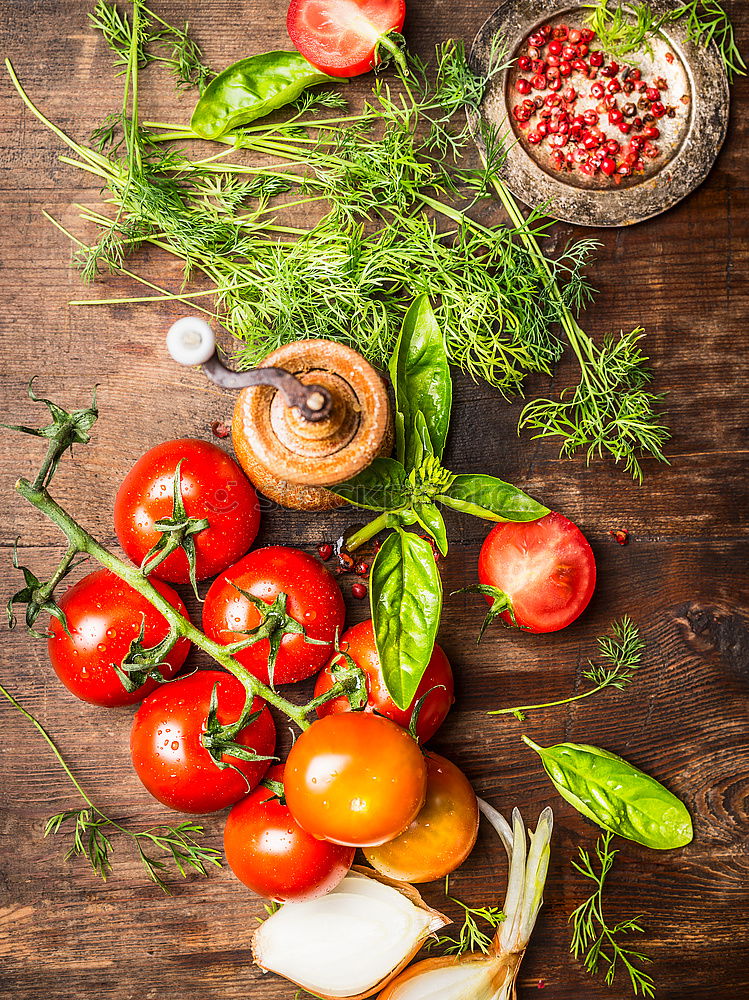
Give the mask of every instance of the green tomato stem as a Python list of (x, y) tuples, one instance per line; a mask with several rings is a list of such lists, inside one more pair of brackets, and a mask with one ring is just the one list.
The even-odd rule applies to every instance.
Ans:
[(293, 704), (263, 683), (231, 656), (225, 647), (208, 638), (187, 619), (181, 615), (161, 593), (145, 578), (137, 567), (125, 563), (102, 546), (61, 507), (53, 499), (46, 490), (37, 488), (26, 480), (20, 478), (15, 487), (18, 493), (43, 513), (60, 528), (76, 551), (87, 553), (147, 599), (166, 620), (177, 636), (185, 638), (204, 651), (221, 666), (236, 677), (243, 685), (248, 695), (258, 696), (285, 714), (303, 730), (309, 727), (305, 708)]

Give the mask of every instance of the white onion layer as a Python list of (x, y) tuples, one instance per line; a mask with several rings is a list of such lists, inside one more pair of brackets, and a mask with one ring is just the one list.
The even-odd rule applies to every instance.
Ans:
[[(415, 943), (426, 938), (435, 923), (435, 913), (421, 909), (396, 889), (352, 872), (327, 896), (306, 902), (286, 904), (263, 923), (254, 936), (255, 959), (261, 967), (285, 977), (313, 993), (339, 998), (355, 996), (375, 987), (412, 953)], [(445, 922), (438, 919), (435, 926), (440, 926)]]

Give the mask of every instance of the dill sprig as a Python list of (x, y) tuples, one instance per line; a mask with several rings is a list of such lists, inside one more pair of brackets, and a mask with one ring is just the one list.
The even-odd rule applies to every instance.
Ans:
[(459, 957), (467, 953), (481, 952), (487, 955), (492, 944), (493, 934), (489, 934), (481, 927), (481, 923), (486, 924), (493, 932), (505, 921), (506, 916), (500, 907), (487, 906), (481, 907), (472, 907), (449, 895), (449, 875), (445, 881), (445, 894), (450, 901), (461, 908), (464, 914), (463, 924), (457, 936), (437, 935), (430, 938), (425, 945), (426, 950), (441, 948), (443, 954)]
[(684, 21), (687, 36), (694, 44), (706, 47), (715, 42), (730, 80), (746, 73), (746, 64), (738, 48), (733, 27), (721, 3), (716, 0), (689, 0), (676, 8), (658, 16), (648, 3), (617, 3), (613, 9), (609, 7), (609, 0), (601, 0), (596, 3), (586, 5), (592, 10), (585, 20), (595, 32), (602, 47), (611, 54), (621, 58), (643, 50), (651, 51), (650, 39), (668, 24)]
[(539, 399), (531, 401), (522, 412), (518, 427), (531, 429), (534, 438), (562, 437), (560, 453), (568, 457), (585, 448), (588, 464), (594, 454), (608, 453), (616, 463), (621, 462), (637, 482), (643, 482), (643, 473), (639, 458), (645, 454), (667, 463), (663, 448), (671, 436), (657, 409), (663, 401), (663, 395), (650, 392), (647, 387), (652, 377), (647, 365), (649, 359), (638, 347), (645, 332), (640, 328), (618, 337), (607, 336), (599, 348), (584, 333), (581, 337), (575, 334), (571, 342), (580, 363), (582, 377), (579, 385), (562, 391), (559, 400)]
[(605, 883), (618, 851), (610, 849), (610, 844), (613, 834), (608, 830), (596, 842), (595, 853), (600, 871), (596, 869), (588, 852), (579, 847), (579, 861), (572, 861), (573, 868), (586, 878), (594, 882), (595, 888), (590, 897), (574, 910), (570, 917), (573, 927), (573, 932), (570, 949), (575, 958), (582, 959), (585, 969), (594, 976), (600, 968), (605, 968), (605, 983), (612, 986), (618, 970), (623, 968), (629, 976), (634, 994), (651, 998), (655, 996), (655, 987), (652, 977), (639, 968), (639, 964), (652, 961), (641, 953), (622, 944), (620, 939), (630, 933), (645, 933), (640, 923), (641, 917), (633, 917), (609, 926), (603, 912), (603, 892)]
[(208, 865), (221, 867), (220, 852), (201, 844), (197, 838), (203, 833), (203, 827), (191, 821), (184, 821), (175, 826), (159, 825), (140, 831), (134, 831), (108, 816), (95, 805), (73, 774), (52, 738), (37, 719), (18, 702), (1, 684), (0, 692), (37, 730), (50, 748), (71, 782), (86, 804), (81, 808), (62, 812), (47, 820), (44, 830), (44, 837), (61, 833), (71, 836), (73, 841), (66, 855), (67, 860), (76, 856), (85, 857), (94, 872), (104, 880), (112, 871), (111, 855), (114, 849), (110, 837), (114, 833), (129, 837), (135, 845), (141, 862), (149, 878), (166, 893), (170, 892), (166, 879), (167, 872), (171, 866), (184, 878), (192, 870), (203, 876), (208, 875)]
[(498, 715), (511, 714), (521, 721), (525, 720), (528, 711), (558, 706), (578, 701), (590, 697), (607, 688), (612, 687), (618, 690), (624, 690), (634, 679), (642, 664), (642, 652), (646, 643), (641, 639), (638, 627), (627, 615), (619, 621), (611, 624), (610, 631), (614, 634), (599, 637), (597, 641), (599, 658), (604, 662), (598, 663), (588, 660), (588, 668), (582, 675), (595, 686), (578, 694), (553, 702), (519, 706), (491, 711), (488, 715)]
[[(144, 5), (139, 3), (140, 18), (137, 33), (137, 56), (139, 66), (143, 68), (151, 63), (162, 63), (170, 68), (180, 88), (196, 87), (201, 93), (213, 74), (209, 67), (204, 63), (200, 46), (189, 36), (189, 25), (187, 21), (182, 28), (169, 24)], [(98, 0), (94, 9), (88, 16), (93, 27), (100, 31), (115, 56), (115, 66), (121, 67), (123, 73), (128, 64), (132, 35), (132, 23), (126, 14), (120, 12), (115, 3), (108, 0)], [(165, 55), (159, 49), (166, 49), (169, 54)]]

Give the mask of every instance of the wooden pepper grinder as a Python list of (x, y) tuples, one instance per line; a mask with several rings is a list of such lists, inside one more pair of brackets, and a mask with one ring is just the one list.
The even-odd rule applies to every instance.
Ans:
[(215, 353), (215, 338), (209, 325), (199, 318), (188, 317), (173, 324), (166, 341), (173, 358), (183, 364), (201, 364), (206, 375), (222, 387), (242, 389), (236, 402), (232, 423), (232, 436), (235, 454), (250, 479), (262, 493), (286, 508), (304, 510), (329, 510), (345, 503), (326, 487), (341, 483), (362, 471), (379, 455), (389, 453), (393, 443), (392, 417), (384, 378), (356, 351), (341, 344), (325, 340), (305, 340), (286, 345), (268, 355), (255, 370), (237, 373), (224, 367)]

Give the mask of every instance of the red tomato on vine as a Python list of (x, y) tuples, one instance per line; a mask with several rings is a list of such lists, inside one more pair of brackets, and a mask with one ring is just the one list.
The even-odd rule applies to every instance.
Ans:
[[(399, 709), (387, 691), (375, 642), (372, 620), (368, 619), (347, 630), (340, 639), (340, 647), (365, 674), (367, 701), (365, 710), (383, 715), (405, 728), (409, 728), (415, 706), (423, 697), (416, 724), (416, 735), (420, 743), (424, 743), (435, 734), (444, 721), (454, 700), (454, 682), (450, 664), (441, 646), (435, 645), (432, 656), (412, 702), (406, 710)], [(330, 690), (334, 683), (332, 668), (342, 658), (336, 655), (318, 676), (314, 693), (316, 698)], [(344, 695), (323, 704), (317, 710), (319, 717), (350, 711), (352, 706)]]
[(329, 572), (312, 556), (298, 549), (280, 546), (272, 546), (253, 551), (216, 579), (208, 591), (203, 608), (203, 626), (207, 635), (224, 646), (249, 638), (246, 633), (259, 628), (264, 629), (261, 640), (235, 654), (236, 659), (264, 683), (269, 683), (268, 665), (272, 642), (278, 647), (273, 674), (274, 684), (293, 683), (317, 673), (331, 656), (336, 636), (344, 628), (345, 606), (339, 585)]
[(163, 686), (145, 699), (134, 718), (131, 734), (131, 756), (137, 775), (149, 792), (163, 804), (180, 811), (192, 813), (206, 813), (220, 810), (240, 800), (259, 783), (270, 765), (270, 759), (248, 760), (238, 755), (244, 748), (260, 757), (272, 758), (275, 748), (275, 725), (265, 702), (258, 698), (253, 700), (252, 711), (258, 715), (234, 736), (235, 752), (221, 750), (218, 744), (212, 750), (218, 760), (211, 755), (211, 705), (214, 689), (217, 699), (214, 724), (226, 726), (238, 721), (244, 709), (246, 699), (244, 686), (233, 676), (219, 671), (201, 671)]
[[(48, 650), (51, 663), (60, 681), (81, 700), (105, 707), (123, 706), (139, 702), (158, 686), (157, 678), (123, 670), (128, 678), (128, 686), (114, 667), (119, 667), (136, 639), (146, 648), (154, 647), (169, 634), (169, 624), (147, 599), (110, 571), (100, 569), (84, 577), (65, 592), (57, 602), (66, 617), (69, 636), (57, 618), (51, 617)], [(181, 637), (165, 656), (158, 673), (167, 681), (179, 671), (190, 650), (190, 641)], [(179, 595), (163, 581), (153, 580), (153, 585), (181, 615), (187, 616), (187, 611)]]
[[(157, 521), (208, 521), (208, 526), (191, 533), (196, 524), (187, 525), (185, 547), (194, 546), (195, 574), (198, 580), (215, 576), (245, 554), (254, 541), (260, 525), (260, 511), (256, 492), (236, 462), (213, 443), (193, 439), (183, 439), (164, 443), (149, 450), (138, 460), (125, 477), (116, 495), (114, 511), (115, 529), (122, 548), (133, 562), (140, 566), (162, 538)], [(185, 548), (177, 548), (153, 569), (153, 576), (176, 583), (190, 583), (190, 568)], [(175, 517), (174, 486), (177, 473), (185, 518)]]
[(265, 785), (283, 782), (284, 766), (278, 765), (271, 768), (260, 785), (231, 809), (224, 829), (224, 846), (227, 862), (236, 876), (254, 892), (280, 902), (299, 902), (325, 895), (337, 886), (349, 871), (354, 859), (355, 849), (320, 840), (305, 832), (296, 822), (284, 800), (282, 787), (274, 791)]

